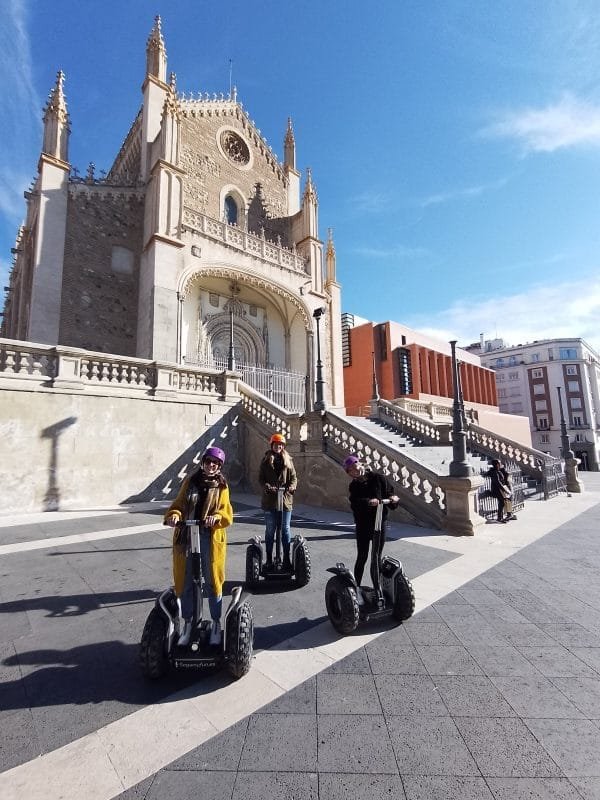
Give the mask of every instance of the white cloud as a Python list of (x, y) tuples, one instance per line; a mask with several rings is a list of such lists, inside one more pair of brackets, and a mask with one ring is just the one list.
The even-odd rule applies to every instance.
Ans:
[(559, 149), (580, 146), (600, 146), (600, 107), (570, 94), (566, 94), (556, 103), (539, 109), (531, 108), (508, 112), (492, 124), (483, 129), (481, 133), (488, 136), (518, 140), (526, 152), (552, 152)]
[(483, 300), (479, 298), (466, 298), (437, 314), (436, 318), (421, 316), (405, 320), (407, 325), (429, 335), (445, 340), (457, 339), (463, 345), (479, 340), (480, 331), (484, 333), (486, 339), (502, 338), (507, 345), (523, 344), (537, 340), (564, 336), (584, 338), (596, 351), (600, 352), (600, 279), (595, 277), (590, 279), (545, 286), (532, 287), (528, 292), (503, 297), (497, 296)]
[(508, 183), (508, 178), (502, 178), (488, 184), (484, 184), (467, 187), (460, 189), (437, 193), (424, 198), (419, 203), (420, 207), (425, 208), (432, 205), (437, 205), (449, 202), (458, 199), (477, 197), (489, 191), (501, 188)]
[(390, 259), (423, 257), (430, 254), (426, 248), (420, 247), (410, 247), (402, 245), (395, 245), (390, 247), (361, 247), (354, 250), (356, 254), (364, 258), (381, 260)]

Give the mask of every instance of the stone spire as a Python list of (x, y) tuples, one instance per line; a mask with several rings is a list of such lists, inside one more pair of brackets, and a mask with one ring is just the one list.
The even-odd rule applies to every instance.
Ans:
[(42, 153), (58, 159), (64, 162), (68, 162), (68, 139), (70, 131), (70, 120), (63, 88), (65, 76), (61, 69), (57, 74), (55, 85), (49, 94), (43, 117), (44, 127)]
[(309, 166), (307, 169), (307, 175), (304, 192), (303, 199), (303, 205), (309, 203), (313, 203), (316, 207), (318, 204), (318, 200), (316, 190), (314, 185), (312, 181), (312, 176), (311, 169)]
[(167, 60), (167, 56), (161, 28), (161, 20), (160, 16), (156, 16), (153, 28), (148, 38), (146, 52), (147, 57), (146, 74), (154, 77), (164, 83), (166, 82)]
[(296, 166), (296, 162), (295, 141), (291, 117), (288, 117), (288, 123), (284, 141), (284, 165), (295, 170)]
[(326, 284), (335, 283), (336, 281), (336, 257), (333, 239), (333, 229), (328, 227), (328, 235), (326, 251)]
[(175, 73), (171, 72), (168, 88), (163, 106), (161, 130), (161, 158), (173, 165), (177, 166), (179, 162), (179, 151), (180, 129), (181, 111), (177, 96), (176, 81), (176, 77)]

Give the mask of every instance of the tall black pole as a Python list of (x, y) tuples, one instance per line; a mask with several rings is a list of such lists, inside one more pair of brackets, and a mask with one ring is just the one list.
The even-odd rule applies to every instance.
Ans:
[(574, 458), (574, 454), (571, 448), (564, 415), (561, 393), (561, 387), (557, 387), (559, 403), (560, 417), (561, 440), (562, 458), (565, 460)]
[(320, 327), (319, 322), (326, 309), (321, 307), (314, 310), (313, 315), (316, 322), (316, 339), (317, 349), (316, 372), (316, 379), (315, 383), (316, 389), (316, 398), (314, 408), (318, 411), (324, 411), (325, 407), (323, 386), (324, 382), (323, 379), (321, 355), (320, 340)]
[(466, 443), (466, 433), (464, 427), (464, 414), (461, 401), (460, 385), (456, 355), (456, 340), (450, 341), (452, 364), (453, 392), (453, 412), (452, 441), (453, 459), (449, 466), (449, 474), (453, 477), (469, 477), (473, 475), (473, 469), (467, 460)]
[(233, 336), (233, 295), (229, 309), (230, 326), (229, 337), (229, 346), (227, 366), (228, 371), (235, 371), (236, 367), (235, 360), (234, 341)]

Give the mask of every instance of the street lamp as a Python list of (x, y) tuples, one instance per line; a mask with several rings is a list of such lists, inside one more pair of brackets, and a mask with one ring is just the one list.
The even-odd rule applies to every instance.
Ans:
[(325, 307), (319, 307), (313, 311), (313, 317), (316, 322), (316, 337), (317, 349), (316, 372), (316, 400), (314, 406), (315, 410), (320, 411), (324, 411), (325, 407), (323, 387), (324, 382), (323, 378), (322, 367), (320, 341), (320, 327), (319, 320), (326, 311)]
[(565, 420), (564, 416), (561, 393), (561, 387), (555, 387), (557, 388), (559, 404), (560, 416), (561, 442), (562, 456), (565, 462), (569, 459), (574, 459), (574, 454), (571, 448)]
[(462, 406), (461, 397), (460, 384), (456, 354), (456, 340), (450, 341), (452, 364), (453, 392), (453, 412), (452, 441), (453, 459), (449, 466), (449, 474), (453, 477), (471, 477), (474, 473), (473, 469), (467, 460), (466, 445), (466, 433), (464, 427), (464, 411)]
[(379, 400), (380, 398), (379, 390), (376, 371), (376, 367), (375, 354), (373, 350), (372, 355), (372, 400)]

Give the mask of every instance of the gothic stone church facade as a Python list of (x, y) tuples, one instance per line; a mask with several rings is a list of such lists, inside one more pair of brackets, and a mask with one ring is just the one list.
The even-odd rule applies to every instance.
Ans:
[[(285, 133), (283, 162), (279, 160), (232, 91), (229, 96), (186, 98), (178, 94), (173, 74), (167, 80), (167, 57), (159, 17), (148, 39), (142, 105), (108, 174), (97, 180), (92, 165), (83, 178), (69, 164), (68, 141), (71, 127), (60, 72), (45, 109), (43, 144), (36, 181), (27, 195), (27, 216), (18, 234), (2, 328), (4, 337), (166, 362), (224, 368), (231, 365), (231, 343), (236, 364), (283, 375), (308, 376), (308, 386), (314, 386), (316, 358), (321, 357), (327, 404), (343, 408), (340, 302), (332, 237), (324, 247), (318, 231), (318, 200), (309, 169), (302, 189), (291, 120)], [(307, 406), (315, 399), (309, 390)]]

